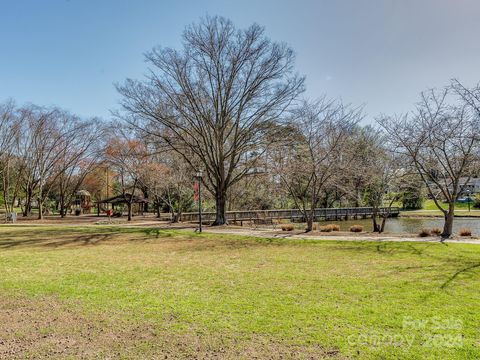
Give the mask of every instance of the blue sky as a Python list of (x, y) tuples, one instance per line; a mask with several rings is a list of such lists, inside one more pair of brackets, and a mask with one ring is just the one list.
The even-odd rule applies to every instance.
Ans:
[(470, 86), (480, 81), (480, 1), (472, 0), (316, 0), (241, 0), (208, 1), (111, 0), (0, 0), (0, 102), (11, 97), (19, 103), (32, 102), (42, 105), (58, 105), (83, 116), (100, 116), (108, 120), (110, 110), (117, 107), (119, 98), (113, 84), (128, 77), (141, 78), (146, 68), (142, 54), (156, 45), (179, 47), (184, 26), (208, 14), (228, 17), (240, 28), (255, 22), (265, 26), (268, 35), (274, 40), (287, 42), (297, 52), (297, 70), (307, 76), (307, 97), (316, 97), (325, 93), (332, 97), (340, 96), (347, 102), (366, 105), (367, 121), (380, 113), (397, 113), (410, 110), (421, 90), (446, 84), (450, 78), (456, 77)]

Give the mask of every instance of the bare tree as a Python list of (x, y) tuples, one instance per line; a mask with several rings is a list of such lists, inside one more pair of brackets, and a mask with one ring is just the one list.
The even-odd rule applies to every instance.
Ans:
[(365, 127), (361, 132), (355, 147), (354, 148), (355, 163), (361, 164), (361, 168), (351, 169), (355, 172), (361, 172), (363, 196), (368, 206), (372, 207), (372, 219), (373, 231), (380, 233), (384, 232), (387, 219), (390, 217), (393, 204), (398, 200), (400, 194), (396, 191), (405, 175), (405, 171), (401, 165), (400, 157), (391, 151), (385, 146), (386, 142), (385, 136), (378, 131), (370, 127)]
[(356, 207), (362, 206), (366, 205), (372, 207), (372, 215), (373, 231), (380, 233), (384, 231), (387, 218), (390, 216), (392, 207), (398, 197), (395, 191), (397, 186), (403, 175), (403, 170), (395, 154), (391, 153), (385, 145), (385, 137), (379, 130), (369, 126), (363, 127), (356, 127), (348, 141), (348, 147), (352, 153), (353, 157), (350, 166), (343, 171), (344, 177), (342, 182), (345, 190), (343, 194), (346, 198), (351, 200)]
[(98, 119), (84, 121), (74, 116), (69, 116), (64, 119), (62, 126), (65, 133), (70, 135), (62, 141), (67, 142), (67, 146), (62, 146), (59, 151), (55, 174), (53, 180), (58, 190), (60, 210), (61, 217), (65, 217), (67, 207), (71, 204), (74, 199), (76, 193), (82, 185), (86, 176), (92, 171), (94, 167), (99, 161), (101, 154), (101, 148), (99, 138), (102, 138), (103, 130), (99, 123)]
[(475, 86), (476, 87), (470, 88), (466, 87), (457, 80), (453, 79), (451, 83), (452, 88), (460, 97), (473, 111), (478, 116), (480, 116), (480, 83)]
[(62, 141), (61, 131), (57, 126), (58, 109), (46, 109), (31, 105), (20, 109), (22, 120), (24, 123), (24, 135), (22, 141), (22, 151), (23, 161), (25, 165), (24, 178), (24, 190), (26, 194), (26, 200), (24, 216), (28, 215), (31, 210), (31, 203), (36, 194), (39, 211), (38, 218), (43, 219), (43, 203), (45, 196), (44, 187), (48, 180), (55, 166), (59, 150), (59, 146)]
[(190, 168), (180, 156), (175, 151), (163, 151), (159, 153), (152, 149), (153, 153), (148, 156), (147, 161), (139, 172), (139, 184), (147, 189), (154, 201), (157, 209), (157, 216), (160, 217), (160, 207), (164, 204), (168, 207), (171, 215), (172, 222), (177, 222), (180, 218), (182, 212), (191, 205), (193, 197), (192, 180), (193, 176)]
[(311, 231), (315, 217), (315, 210), (318, 206), (322, 193), (328, 185), (331, 185), (353, 158), (352, 153), (347, 147), (349, 137), (354, 127), (362, 118), (362, 108), (353, 108), (338, 101), (331, 101), (323, 98), (315, 102), (306, 102), (294, 112), (292, 124), (296, 134), (292, 142), (283, 147), (277, 158), (277, 174), (290, 194), (297, 208), (301, 210), (307, 222), (307, 231)]
[(229, 20), (219, 17), (209, 17), (199, 23), (187, 27), (183, 35), (183, 51), (157, 48), (145, 55), (151, 67), (147, 80), (141, 81), (127, 80), (125, 84), (117, 87), (122, 96), (123, 118), (136, 128), (158, 139), (182, 156), (193, 169), (198, 161), (205, 171), (204, 184), (216, 199), (216, 219), (214, 223), (218, 225), (226, 223), (226, 202), (228, 188), (242, 179), (255, 164), (265, 145), (265, 133), (303, 89), (304, 79), (293, 72), (294, 53), (288, 46), (270, 41), (265, 35), (263, 28), (255, 24), (244, 30), (237, 30)]
[[(455, 208), (455, 204), (463, 188), (470, 178), (478, 169), (479, 152), (479, 135), (480, 115), (476, 108), (466, 99), (469, 95), (462, 93), (458, 83), (454, 83), (440, 91), (431, 90), (421, 94), (421, 100), (417, 107), (416, 111), (411, 114), (393, 117), (382, 117), (378, 121), (388, 135), (393, 148), (398, 152), (406, 156), (427, 187), (428, 192), (438, 208), (443, 214), (445, 219), (442, 238), (449, 238), (452, 234)], [(448, 204), (448, 208), (444, 209), (441, 204), (444, 199)]]
[[(160, 162), (154, 161), (148, 161), (142, 169), (139, 177), (141, 186), (147, 189), (149, 195), (149, 199), (151, 199), (157, 215), (157, 218), (160, 218), (161, 214), (161, 210), (163, 201), (163, 196), (170, 172), (169, 168), (164, 164)], [(153, 156), (150, 158), (154, 158)]]
[(13, 101), (9, 101), (0, 105), (0, 175), (4, 206), (7, 213), (12, 212), (18, 195), (20, 180), (20, 172), (22, 168), (18, 155), (19, 140), (21, 133), (21, 122), (17, 115), (15, 105)]
[(119, 133), (118, 136), (110, 140), (106, 150), (105, 158), (117, 176), (118, 182), (122, 196), (126, 203), (128, 212), (128, 221), (132, 221), (132, 210), (135, 197), (135, 193), (139, 188), (139, 181), (141, 172), (148, 158), (148, 153), (143, 142), (136, 139), (122, 137)]
[(44, 203), (60, 175), (68, 168), (75, 165), (80, 160), (78, 156), (72, 156), (74, 147), (80, 143), (83, 149), (87, 144), (82, 142), (87, 140), (92, 144), (98, 138), (84, 129), (94, 130), (90, 128), (92, 122), (84, 122), (65, 111), (57, 108), (48, 109), (34, 106), (29, 106), (21, 109), (22, 117), (25, 121), (25, 129), (23, 144), (23, 160), (25, 164), (25, 171), (24, 186), (27, 197), (24, 216), (30, 212), (32, 198), (36, 195), (39, 211), (38, 218), (42, 220), (44, 212)]

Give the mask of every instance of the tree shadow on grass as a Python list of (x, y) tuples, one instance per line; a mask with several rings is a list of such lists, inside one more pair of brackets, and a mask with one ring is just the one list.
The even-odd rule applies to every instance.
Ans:
[(143, 233), (148, 236), (158, 238), (163, 237), (172, 237), (173, 235), (172, 233), (168, 232), (163, 229), (155, 228), (148, 228), (146, 229), (142, 229), (142, 233)]
[(48, 242), (44, 245), (48, 247), (57, 248), (72, 245), (96, 245), (100, 243), (111, 239), (115, 234), (89, 234), (87, 235), (77, 236), (71, 239), (63, 239), (61, 240)]
[[(58, 248), (70, 246), (81, 246), (96, 245), (103, 243), (117, 244), (119, 242), (145, 242), (152, 239), (172, 239), (181, 240), (185, 237), (181, 234), (176, 234), (168, 230), (157, 228), (139, 228), (135, 229), (127, 228), (123, 228), (94, 229), (86, 231), (66, 228), (67, 229), (43, 229), (23, 231), (9, 231), (0, 233), (0, 250), (19, 248), (35, 247)], [(185, 236), (189, 235), (188, 232)]]
[[(410, 253), (420, 256), (424, 256), (431, 260), (435, 260), (441, 262), (441, 268), (458, 268), (447, 279), (438, 287), (443, 290), (452, 285), (454, 282), (459, 280), (459, 276), (466, 274), (472, 274), (473, 271), (480, 268), (480, 262), (476, 259), (461, 253), (450, 254), (452, 253), (437, 254), (432, 252), (428, 253), (427, 250), (431, 247), (439, 244), (443, 247), (449, 247), (449, 244), (443, 242), (439, 243), (432, 243), (434, 242), (422, 244), (402, 243), (403, 247), (402, 251), (404, 252), (408, 249)], [(398, 249), (398, 244), (388, 243), (390, 244), (380, 244), (376, 246), (377, 252), (392, 254)], [(425, 269), (438, 267), (438, 265), (432, 264), (430, 265), (414, 266), (403, 268), (401, 270), (416, 269)]]
[(33, 238), (12, 239), (4, 240), (0, 240), (0, 249), (9, 249), (21, 247), (41, 246), (45, 247), (56, 248), (72, 245), (95, 245), (110, 239), (116, 234), (100, 234), (92, 233), (94, 234), (73, 235), (69, 234), (62, 238), (57, 240), (51, 237), (43, 235), (41, 237)]
[(363, 241), (353, 243), (351, 242), (346, 242), (339, 244), (335, 244), (334, 249), (340, 251), (364, 253), (370, 253), (380, 255), (387, 255), (387, 256), (403, 254), (411, 254), (419, 256), (428, 256), (433, 258), (435, 256), (428, 252), (429, 248), (440, 244), (439, 242), (433, 243), (421, 243), (399, 242), (379, 242)]
[(466, 266), (458, 270), (449, 277), (440, 287), (440, 289), (445, 289), (456, 280), (460, 275), (469, 273), (474, 270), (478, 268), (480, 268), (480, 262), (476, 262), (478, 263), (473, 263)]
[(420, 256), (427, 254), (426, 251), (431, 247), (441, 243), (435, 243), (415, 244), (407, 242), (403, 242), (401, 243), (381, 243), (376, 245), (376, 249), (377, 253), (390, 254), (395, 254), (400, 252), (405, 253), (409, 253)]

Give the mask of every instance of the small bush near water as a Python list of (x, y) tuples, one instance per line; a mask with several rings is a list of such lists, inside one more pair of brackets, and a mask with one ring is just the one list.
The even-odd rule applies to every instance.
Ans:
[(331, 224), (327, 226), (330, 226), (332, 229), (332, 231), (340, 231), (340, 226), (337, 224)]
[(332, 230), (332, 228), (327, 225), (323, 226), (320, 226), (319, 230), (321, 231), (319, 232), (331, 232)]
[(321, 232), (325, 232), (340, 231), (340, 226), (336, 224), (326, 224), (328, 225), (320, 226), (320, 230)]
[(439, 236), (442, 232), (443, 231), (439, 228), (432, 228), (430, 232), (432, 236)]
[(293, 231), (294, 229), (294, 225), (292, 224), (282, 224), (281, 227), (282, 231)]
[(350, 232), (362, 232), (363, 230), (363, 226), (359, 225), (352, 225), (350, 228)]
[(420, 236), (418, 237), (426, 237), (430, 236), (431, 232), (427, 229), (424, 229), (420, 230), (420, 231), (418, 235)]
[(471, 229), (465, 228), (464, 228), (460, 230), (460, 236), (471, 236), (472, 234), (472, 233)]

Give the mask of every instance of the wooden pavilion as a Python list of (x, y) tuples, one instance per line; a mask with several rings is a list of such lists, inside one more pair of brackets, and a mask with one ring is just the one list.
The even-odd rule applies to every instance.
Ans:
[[(136, 205), (136, 213), (140, 213), (140, 215), (143, 215), (144, 207), (145, 204), (148, 204), (148, 200), (140, 196), (126, 193), (109, 198), (97, 201), (97, 216), (100, 216), (100, 212), (102, 211), (106, 212), (108, 210), (104, 208), (102, 210), (102, 206), (109, 205), (111, 210), (115, 212), (115, 207), (121, 205), (128, 205), (130, 202), (132, 205)], [(132, 213), (134, 212), (132, 208)]]

